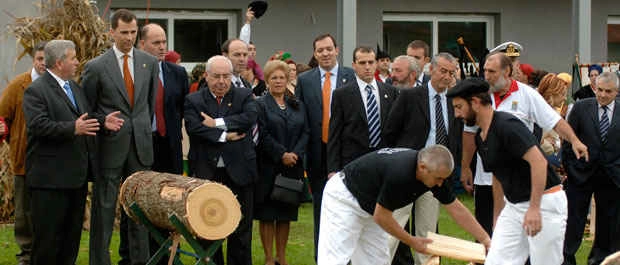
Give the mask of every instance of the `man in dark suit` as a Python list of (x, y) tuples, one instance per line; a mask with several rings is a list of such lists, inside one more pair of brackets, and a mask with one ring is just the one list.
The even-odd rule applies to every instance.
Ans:
[[(166, 34), (163, 28), (156, 24), (148, 24), (142, 27), (141, 34), (142, 38), (139, 43), (142, 50), (154, 56), (158, 59), (159, 71), (159, 83), (156, 95), (155, 108), (155, 115), (153, 122), (152, 131), (154, 161), (151, 169), (158, 172), (164, 172), (176, 174), (183, 174), (182, 136), (181, 131), (183, 115), (183, 103), (189, 89), (187, 73), (183, 67), (173, 63), (165, 61), (165, 56), (167, 52), (167, 43)], [(155, 240), (150, 239), (150, 252), (152, 256), (158, 250), (159, 246)], [(160, 260), (159, 264), (167, 264), (166, 258)]]
[(431, 59), (430, 54), (430, 49), (429, 45), (425, 42), (421, 40), (414, 40), (407, 46), (406, 55), (413, 57), (419, 62), (419, 68), (422, 70), (418, 74), (418, 82), (416, 86), (419, 85), (426, 84), (430, 79), (430, 75), (424, 73), (425, 66), (430, 63)]
[[(460, 147), (463, 124), (460, 119), (455, 119), (451, 99), (446, 98), (446, 93), (453, 80), (456, 70), (455, 58), (448, 53), (440, 53), (433, 58), (430, 68), (431, 72), (430, 81), (414, 89), (402, 90), (391, 110), (384, 130), (384, 136), (389, 147), (405, 147), (417, 150), (436, 144), (445, 145), (454, 155), (455, 165), (459, 166), (461, 152)], [(439, 202), (428, 193), (416, 199), (414, 210), (415, 222), (415, 235), (425, 237), (428, 231), (436, 231), (439, 212)], [(427, 257), (416, 252), (415, 264), (424, 264)]]
[(181, 138), (181, 130), (183, 115), (183, 103), (189, 89), (187, 72), (183, 67), (176, 64), (164, 61), (167, 50), (167, 43), (166, 34), (163, 28), (156, 24), (149, 24), (142, 27), (140, 45), (141, 49), (157, 58), (159, 67), (159, 83), (156, 95), (155, 112), (155, 116), (152, 128), (153, 134), (154, 162), (152, 168), (155, 171), (179, 174), (183, 174)]
[(346, 164), (365, 154), (385, 146), (384, 141), (381, 136), (381, 128), (386, 121), (393, 102), (397, 96), (398, 92), (394, 87), (378, 81), (374, 77), (377, 65), (374, 51), (367, 47), (359, 47), (354, 50), (353, 67), (356, 74), (355, 82), (350, 82), (343, 87), (336, 89), (333, 93), (327, 150), (327, 157), (329, 177), (343, 169)]
[(27, 135), (26, 175), (31, 194), (31, 210), (33, 230), (33, 240), (31, 264), (74, 264), (78, 254), (87, 189), (87, 178), (96, 172), (95, 147), (95, 136), (100, 127), (100, 123), (88, 115), (88, 104), (79, 86), (72, 79), (79, 64), (76, 55), (74, 42), (66, 40), (52, 40), (45, 47), (45, 63), (48, 70), (26, 89), (23, 100), (23, 108), (26, 121)]
[(351, 68), (340, 66), (337, 61), (339, 50), (333, 37), (329, 34), (322, 34), (313, 41), (314, 57), (318, 62), (319, 66), (298, 76), (295, 96), (306, 106), (307, 121), (310, 128), (310, 136), (307, 151), (306, 167), (312, 192), (313, 202), (315, 257), (318, 244), (321, 202), (323, 190), (327, 180), (327, 158), (326, 154), (329, 130), (329, 122), (331, 98), (333, 90), (355, 80), (355, 75)]
[[(91, 265), (110, 265), (109, 247), (112, 231), (119, 185), (125, 178), (137, 171), (150, 169), (153, 162), (152, 127), (156, 93), (158, 86), (158, 64), (156, 58), (144, 52), (133, 48), (138, 30), (136, 16), (128, 10), (120, 9), (112, 16), (110, 33), (115, 42), (112, 48), (86, 64), (82, 78), (82, 86), (91, 107), (89, 113), (103, 123), (103, 117), (110, 113), (120, 112), (114, 126), (117, 131), (106, 130), (99, 133), (101, 177), (96, 179), (94, 183), (90, 238), (89, 257)], [(119, 264), (145, 264), (149, 256), (148, 233), (145, 227), (130, 220), (125, 213), (121, 210), (121, 227), (119, 253), (121, 257)]]
[(231, 82), (233, 86), (247, 88), (251, 90), (252, 89), (251, 84), (247, 81), (253, 81), (251, 80), (246, 80), (241, 77), (242, 72), (247, 69), (248, 55), (248, 44), (240, 39), (232, 38), (234, 39), (229, 39), (222, 44), (222, 55), (228, 58), (232, 62), (233, 66), (233, 73)]
[(600, 264), (609, 255), (620, 250), (620, 239), (618, 235), (620, 231), (620, 201), (618, 197), (620, 190), (620, 100), (617, 96), (619, 87), (617, 74), (606, 72), (596, 78), (596, 98), (582, 99), (575, 104), (568, 118), (569, 123), (580, 140), (587, 146), (589, 154), (589, 160), (576, 158), (569, 142), (564, 142), (562, 147), (563, 163), (568, 175), (566, 183), (566, 188), (568, 203), (568, 217), (564, 248), (564, 264), (576, 264), (575, 255), (581, 243), (591, 198), (593, 193), (596, 203), (596, 229), (592, 249), (589, 255), (587, 264)]
[[(189, 161), (194, 177), (206, 179), (222, 183), (231, 189), (236, 196), (241, 206), (242, 219), (238, 227), (227, 239), (227, 265), (248, 265), (252, 263), (251, 247), (253, 198), (254, 185), (257, 180), (256, 155), (252, 138), (248, 137), (251, 133), (250, 129), (256, 123), (257, 115), (257, 107), (251, 90), (237, 87), (231, 86), (233, 64), (225, 56), (214, 56), (207, 61), (206, 70), (208, 87), (186, 96), (184, 108), (186, 129), (190, 139)], [(216, 264), (224, 264), (222, 252), (219, 248), (214, 260)]]

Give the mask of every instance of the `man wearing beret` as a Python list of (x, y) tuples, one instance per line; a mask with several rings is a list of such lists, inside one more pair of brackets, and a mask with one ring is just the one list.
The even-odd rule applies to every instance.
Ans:
[(485, 262), (486, 265), (505, 264), (523, 265), (529, 256), (532, 265), (545, 264), (560, 265), (563, 259), (562, 253), (567, 216), (567, 199), (556, 173), (548, 164), (539, 146), (539, 142), (520, 119), (506, 112), (494, 111), (489, 93), (489, 84), (480, 79), (468, 79), (458, 84), (446, 95), (452, 99), (456, 118), (462, 119), (468, 126), (479, 125), (475, 140), (484, 169), (493, 173), (493, 188), (495, 227), (490, 249)]

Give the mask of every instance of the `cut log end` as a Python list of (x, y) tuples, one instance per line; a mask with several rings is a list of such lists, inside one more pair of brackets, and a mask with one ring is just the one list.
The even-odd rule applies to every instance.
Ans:
[(221, 184), (212, 183), (206, 183), (194, 189), (189, 195), (187, 199), (186, 208), (187, 215), (186, 217), (191, 228), (199, 237), (210, 240), (215, 240), (225, 238), (235, 230), (241, 219), (241, 215), (240, 206), (237, 200), (230, 200), (236, 196), (225, 186)]
[(229, 188), (221, 184), (202, 179), (190, 178), (178, 175), (148, 171), (141, 171), (131, 175), (122, 183), (119, 199), (126, 213), (135, 221), (140, 222), (129, 208), (132, 203), (139, 205), (147, 219), (156, 227), (174, 231), (175, 227), (169, 220), (170, 214), (175, 214), (193, 235), (204, 239), (213, 240), (222, 239), (233, 233), (240, 221), (241, 217), (240, 205), (235, 196)]

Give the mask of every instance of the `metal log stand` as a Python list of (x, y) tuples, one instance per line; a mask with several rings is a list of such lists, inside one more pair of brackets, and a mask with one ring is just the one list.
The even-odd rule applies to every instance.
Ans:
[[(223, 239), (214, 241), (206, 250), (200, 245), (198, 241), (181, 222), (175, 214), (170, 214), (169, 219), (170, 221), (176, 229), (176, 231), (166, 238), (159, 231), (146, 217), (138, 205), (135, 202), (130, 205), (130, 208), (143, 225), (147, 228), (154, 239), (160, 246), (156, 253), (150, 258), (146, 265), (156, 265), (164, 255), (169, 252), (174, 257), (173, 264), (178, 265), (183, 265), (176, 253), (178, 253), (193, 257), (197, 260), (195, 265), (216, 265), (211, 258), (217, 250), (222, 245)], [(194, 253), (182, 250), (178, 245), (180, 237), (182, 235), (194, 251)]]

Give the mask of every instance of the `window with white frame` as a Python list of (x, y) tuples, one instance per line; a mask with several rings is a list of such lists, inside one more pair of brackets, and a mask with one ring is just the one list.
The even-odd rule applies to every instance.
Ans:
[(620, 17), (616, 16), (608, 16), (607, 31), (607, 62), (616, 62), (620, 61)]
[[(204, 63), (210, 57), (221, 53), (221, 44), (229, 38), (237, 35), (237, 15), (233, 12), (215, 12), (207, 11), (201, 12), (179, 11), (148, 11), (148, 23), (156, 23), (162, 26), (166, 32), (167, 37), (168, 50), (174, 50), (181, 55), (182, 64), (186, 69), (191, 70), (195, 64)], [(140, 29), (147, 21), (147, 12), (140, 10), (132, 10), (138, 18), (138, 25)]]
[(431, 49), (431, 56), (440, 52), (448, 52), (452, 54), (456, 57), (460, 57), (459, 49), (456, 38), (463, 37), (466, 46), (476, 61), (482, 56), (484, 51), (493, 47), (494, 17), (489, 15), (415, 14), (383, 14), (383, 46), (390, 55), (394, 56), (405, 54), (407, 46), (412, 40), (422, 40), (428, 43)]

